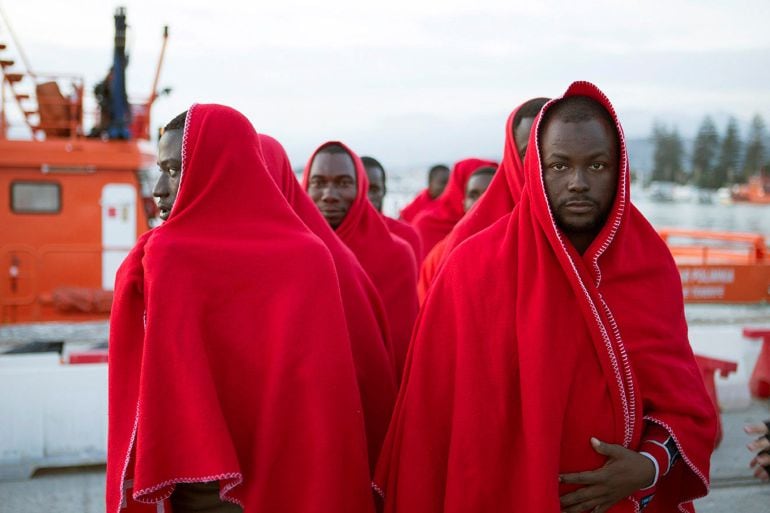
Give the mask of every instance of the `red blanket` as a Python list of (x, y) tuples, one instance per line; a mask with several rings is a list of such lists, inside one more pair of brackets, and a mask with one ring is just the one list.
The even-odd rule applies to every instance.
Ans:
[[(359, 157), (351, 150), (340, 143), (333, 143), (343, 146), (352, 157), (355, 165), (357, 182), (357, 195), (344, 220), (335, 231), (336, 235), (352, 250), (378, 290), (386, 311), (398, 379), (400, 377), (418, 307), (416, 293), (417, 270), (414, 255), (408, 244), (400, 238), (392, 236), (380, 214), (367, 199), (368, 181), (365, 169)], [(307, 192), (311, 165), (318, 151), (332, 142), (321, 145), (311, 156), (304, 170), (302, 181), (302, 186)]]
[(418, 278), (418, 285), (417, 289), (419, 305), (423, 305), (431, 285), (443, 262), (446, 255), (446, 250), (449, 237), (446, 237), (436, 244), (430, 252), (426, 256), (422, 264)]
[(110, 330), (109, 421), (106, 511), (157, 511), (154, 503), (166, 500), (179, 482), (219, 481), (221, 499), (239, 504), (247, 511), (324, 512), (328, 511), (372, 511), (364, 422), (338, 283), (330, 251), (298, 220), (266, 170), (254, 130), (247, 119), (232, 109), (214, 105), (195, 105), (189, 110), (184, 135), (181, 186), (168, 221), (140, 239), (118, 272)]
[(452, 172), (447, 186), (442, 195), (415, 218), (412, 224), (417, 229), (423, 243), (423, 250), (425, 254), (429, 253), (435, 244), (447, 236), (464, 214), (464, 205), (465, 189), (470, 176), (481, 167), (490, 166), (497, 166), (496, 162), (474, 158), (468, 158), (456, 163)]
[(524, 173), (523, 164), (516, 148), (513, 125), (516, 114), (522, 105), (510, 112), (506, 125), (503, 159), (488, 188), (474, 206), (457, 224), (448, 237), (445, 250), (447, 253), (453, 249), (460, 243), (472, 235), (489, 226), (503, 216), (511, 212), (520, 199), (524, 185)]
[(366, 424), (370, 466), (375, 465), (387, 429), (396, 395), (396, 379), (385, 311), (378, 293), (353, 253), (340, 240), (301, 187), (294, 175), (287, 155), (280, 143), (268, 135), (260, 134), (259, 138), (267, 168), (294, 211), (311, 231), (318, 236), (331, 252), (337, 271), (359, 386)]
[(387, 216), (382, 216), (386, 224), (392, 234), (402, 239), (408, 243), (412, 249), (419, 269), (423, 256), (423, 251), (422, 242), (418, 233), (412, 226), (404, 222)]
[(523, 164), (516, 147), (513, 122), (521, 104), (509, 115), (506, 125), (503, 159), (488, 188), (472, 208), (454, 227), (449, 234), (426, 255), (420, 270), (418, 281), (418, 298), (421, 306), (431, 285), (447, 256), (455, 247), (470, 236), (487, 227), (503, 216), (511, 212), (520, 198), (524, 183)]
[[(548, 205), (537, 148), (539, 127), (532, 131), (525, 166), (527, 184), (516, 209), (453, 250), (437, 277), (418, 320), (394, 416), (382, 454), (376, 480), (385, 497), (387, 513), (560, 511), (559, 496), (571, 490), (557, 481), (560, 473), (593, 470), (605, 462), (588, 443), (591, 436), (636, 450), (646, 421), (660, 425), (672, 435), (683, 457), (659, 483), (648, 512), (693, 511), (690, 501), (707, 493), (710, 456), (714, 446), (715, 416), (688, 342), (679, 274), (667, 247), (630, 201), (628, 160), (620, 124), (621, 170), (615, 202), (604, 228), (582, 257), (578, 254), (556, 226)], [(601, 102), (617, 120), (608, 99), (594, 85), (577, 81), (564, 95), (587, 95)], [(631, 497), (612, 507), (612, 512), (634, 512), (638, 506)]]
[(430, 197), (428, 188), (425, 188), (406, 206), (400, 211), (400, 219), (408, 223), (413, 223), (414, 218), (435, 200)]

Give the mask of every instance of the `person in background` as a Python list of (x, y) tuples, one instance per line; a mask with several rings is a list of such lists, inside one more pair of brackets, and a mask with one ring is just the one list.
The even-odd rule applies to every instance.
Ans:
[(381, 213), (383, 218), (391, 233), (405, 240), (413, 249), (418, 267), (421, 263), (423, 253), (421, 240), (416, 230), (406, 223), (390, 217), (383, 214), (383, 204), (384, 198), (387, 193), (386, 178), (386, 174), (384, 168), (381, 163), (372, 157), (364, 156), (361, 159), (366, 170), (369, 183), (368, 198), (376, 210)]
[(500, 166), (500, 171), (492, 181), (482, 200), (478, 204), (475, 209), (463, 218), (452, 231), (447, 242), (447, 248), (449, 252), (465, 239), (487, 227), (505, 215), (509, 214), (520, 200), (524, 182), (523, 162), (526, 155), (531, 128), (536, 117), (542, 108), (549, 99), (540, 97), (526, 101), (511, 112), (506, 123), (505, 139), (502, 162)]
[(156, 511), (223, 513), (274, 511), (297, 513), (339, 511), (373, 512), (365, 423), (337, 273), (329, 249), (297, 218), (269, 174), (253, 126), (241, 113), (221, 105), (195, 105), (168, 124), (160, 141), (158, 159), (161, 175), (152, 194), (158, 199), (163, 224), (142, 235), (117, 272), (109, 338), (109, 396), (106, 510), (112, 513)]
[(259, 134), (259, 140), (268, 170), (292, 209), (302, 221), (327, 247), (332, 254), (337, 272), (359, 386), (366, 428), (370, 467), (373, 472), (390, 418), (396, 395), (396, 378), (389, 332), (385, 311), (378, 292), (352, 252), (336, 235), (302, 188), (294, 175), (286, 152), (278, 141), (265, 134)]
[(549, 102), (535, 121), (528, 143), (539, 151), (528, 151), (523, 167), (527, 184), (515, 209), (456, 247), (448, 256), (421, 311), (401, 389), (374, 481), (388, 513), (486, 512), (608, 513), (693, 511), (692, 500), (708, 494), (710, 457), (715, 445), (716, 413), (707, 393), (689, 343), (679, 273), (668, 248), (630, 200), (630, 173), (623, 131), (608, 98), (593, 84), (575, 81), (561, 98)]
[(497, 167), (497, 162), (476, 158), (469, 158), (457, 161), (450, 176), (449, 184), (443, 194), (415, 217), (412, 224), (420, 235), (423, 245), (423, 249), (426, 254), (440, 241), (448, 235), (465, 213), (463, 205), (467, 182), (470, 176), (481, 167), (492, 166)]
[(524, 183), (523, 160), (526, 154), (529, 135), (535, 118), (548, 99), (544, 98), (534, 98), (517, 107), (509, 116), (506, 126), (503, 160), (500, 166), (500, 172), (492, 180), (483, 198), (472, 212), (466, 209), (466, 214), (438, 246), (442, 246), (438, 250), (434, 249), (424, 262), (431, 262), (421, 268), (418, 286), (418, 296), (421, 304), (436, 274), (440, 269), (451, 250), (468, 237), (485, 228), (504, 215), (510, 213), (520, 198)]
[[(423, 304), (429, 288), (444, 258), (448, 237), (443, 239), (435, 246), (426, 257), (421, 267), (418, 282), (418, 299), (420, 304)], [(464, 209), (467, 214), (476, 203), (483, 195), (488, 188), (497, 169), (492, 166), (486, 166), (479, 169), (473, 173), (468, 181), (465, 192)]]
[(400, 219), (411, 224), (416, 216), (441, 195), (449, 182), (450, 170), (445, 164), (437, 164), (430, 168), (428, 174), (428, 187), (424, 189), (405, 207), (400, 212)]
[(391, 234), (380, 213), (375, 210), (368, 198), (368, 178), (361, 159), (349, 148), (338, 142), (328, 142), (323, 144), (312, 154), (303, 172), (302, 185), (321, 213), (340, 239), (351, 249), (377, 289), (385, 309), (392, 343), (396, 376), (400, 380), (412, 330), (418, 309), (416, 290), (417, 276), (416, 260), (412, 249), (404, 240)]
[(475, 171), (471, 176), (466, 186), (464, 204), (464, 210), (466, 215), (487, 190), (493, 178), (497, 168), (493, 166), (486, 166)]

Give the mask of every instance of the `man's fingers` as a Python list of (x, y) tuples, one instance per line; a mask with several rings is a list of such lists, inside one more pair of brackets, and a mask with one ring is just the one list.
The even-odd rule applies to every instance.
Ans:
[(598, 499), (602, 497), (604, 493), (604, 489), (597, 486), (592, 486), (590, 487), (586, 487), (564, 495), (560, 497), (560, 503), (563, 508), (579, 505), (589, 501)]
[(594, 499), (590, 499), (566, 508), (562, 505), (562, 509), (564, 513), (572, 513), (593, 512), (599, 506), (604, 502), (602, 498), (596, 498)]
[(747, 445), (748, 449), (753, 452), (764, 450), (770, 448), (770, 440), (764, 437), (761, 437)]
[(604, 474), (600, 469), (595, 471), (590, 471), (578, 473), (566, 474), (559, 475), (559, 482), (567, 484), (589, 485), (601, 482), (604, 478)]
[(763, 481), (767, 481), (770, 480), (770, 477), (767, 472), (763, 467), (759, 466), (757, 466), (754, 471), (754, 477), (758, 478)]
[(597, 453), (610, 457), (619, 456), (620, 454), (625, 448), (619, 445), (605, 443), (594, 437), (592, 437), (590, 441), (592, 446)]
[(754, 459), (757, 463), (763, 467), (770, 465), (770, 454), (761, 454), (757, 455)]
[(751, 434), (762, 435), (768, 434), (768, 430), (767, 426), (763, 423), (755, 423), (753, 424), (749, 424), (744, 426), (744, 430), (747, 434)]

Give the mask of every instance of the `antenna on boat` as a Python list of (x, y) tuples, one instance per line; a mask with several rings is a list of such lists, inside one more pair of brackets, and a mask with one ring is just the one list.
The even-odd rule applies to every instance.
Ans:
[(160, 54), (152, 87), (151, 93), (148, 100), (147, 105), (149, 110), (152, 105), (159, 95), (157, 89), (161, 70), (164, 59), (169, 33), (169, 28), (167, 24), (163, 29), (163, 40)]
[(115, 23), (115, 33), (113, 63), (111, 73), (111, 114), (109, 126), (107, 132), (110, 139), (129, 139), (131, 134), (129, 129), (130, 117), (130, 110), (127, 98), (125, 69), (127, 65), (126, 48), (126, 7), (118, 7), (114, 15)]

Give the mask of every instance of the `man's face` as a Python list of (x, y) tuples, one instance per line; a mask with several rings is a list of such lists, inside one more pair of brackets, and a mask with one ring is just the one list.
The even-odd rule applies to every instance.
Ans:
[(368, 197), (372, 204), (378, 212), (382, 212), (382, 206), (384, 197), (386, 193), (386, 189), (384, 179), (384, 171), (378, 166), (368, 166), (366, 170), (369, 182)]
[(430, 197), (434, 199), (436, 198), (443, 192), (447, 185), (449, 180), (449, 171), (444, 169), (434, 172), (430, 179), (428, 188)]
[(514, 139), (518, 153), (522, 161), (524, 160), (528, 145), (530, 132), (534, 119), (533, 117), (521, 118), (519, 125), (514, 130)]
[(337, 228), (343, 221), (357, 195), (357, 188), (355, 166), (351, 156), (346, 153), (327, 153), (321, 152), (316, 155), (311, 165), (308, 192), (311, 198), (332, 228)]
[(565, 122), (553, 117), (543, 129), (541, 141), (544, 181), (550, 206), (557, 223), (582, 254), (602, 228), (613, 202), (617, 185), (619, 152), (617, 135), (614, 128), (604, 119), (596, 118), (580, 122)]
[(467, 213), (471, 208), (480, 198), (487, 189), (493, 177), (493, 175), (486, 173), (482, 174), (473, 174), (468, 181), (466, 188), (464, 202), (464, 211)]
[(176, 199), (181, 179), (182, 151), (183, 131), (178, 129), (165, 131), (159, 141), (158, 158), (158, 164), (161, 174), (153, 190), (153, 195), (157, 200), (160, 218), (164, 221), (169, 217), (173, 205)]

